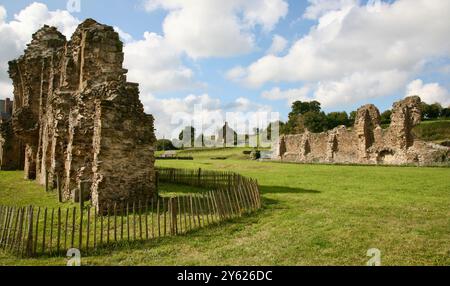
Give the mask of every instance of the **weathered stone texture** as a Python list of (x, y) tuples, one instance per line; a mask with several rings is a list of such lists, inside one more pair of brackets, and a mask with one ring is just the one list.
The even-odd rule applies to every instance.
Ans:
[(35, 178), (41, 183), (45, 183), (45, 174), (49, 173), (54, 182), (59, 176), (65, 199), (75, 198), (82, 184), (88, 184), (94, 205), (103, 210), (109, 205), (126, 201), (151, 198), (155, 190), (154, 177), (154, 147), (155, 139), (153, 125), (153, 117), (144, 113), (137, 84), (126, 82), (126, 70), (122, 68), (123, 58), (123, 45), (113, 28), (89, 19), (79, 25), (69, 41), (53, 27), (45, 26), (33, 35), (33, 39), (21, 57), (9, 63), (9, 73), (13, 80), (15, 103), (12, 123), (15, 134), (25, 142), (25, 174), (27, 178)]
[(8, 97), (4, 100), (0, 100), (0, 170), (15, 170), (23, 168), (24, 148), (20, 139), (15, 136), (13, 130), (11, 118), (12, 114), (13, 106), (13, 102)]
[(358, 109), (353, 129), (349, 130), (343, 125), (327, 132), (321, 133), (311, 133), (307, 131), (302, 134), (281, 136), (279, 142), (274, 145), (273, 155), (276, 160), (299, 162), (373, 164), (390, 164), (395, 165), (410, 164), (423, 165), (446, 164), (450, 161), (450, 148), (415, 139), (412, 133), (412, 128), (419, 123), (421, 118), (420, 105), (420, 97), (412, 96), (394, 104), (390, 127), (384, 130), (380, 127), (380, 113), (374, 105), (365, 105)]

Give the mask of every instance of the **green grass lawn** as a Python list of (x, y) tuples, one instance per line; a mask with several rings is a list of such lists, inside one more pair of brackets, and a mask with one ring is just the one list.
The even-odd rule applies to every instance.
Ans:
[[(243, 149), (220, 149), (202, 152), (182, 151), (183, 156), (189, 153), (194, 157), (194, 161), (162, 160), (157, 162), (158, 166), (181, 168), (196, 168), (234, 171), (259, 180), (265, 207), (256, 214), (197, 231), (188, 235), (161, 239), (100, 250), (88, 257), (84, 257), (82, 263), (89, 265), (364, 265), (369, 258), (365, 255), (369, 248), (377, 248), (381, 250), (382, 265), (450, 265), (450, 168), (384, 167), (287, 164), (250, 161), (242, 153)], [(33, 183), (21, 180), (21, 172), (0, 172), (0, 203), (55, 204), (56, 196), (47, 194)], [(64, 265), (67, 261), (59, 256), (35, 259), (18, 259), (0, 251), (0, 264), (11, 265)], [(163, 184), (160, 189), (170, 192), (196, 191)], [(227, 160), (211, 160), (212, 157), (227, 157)]]

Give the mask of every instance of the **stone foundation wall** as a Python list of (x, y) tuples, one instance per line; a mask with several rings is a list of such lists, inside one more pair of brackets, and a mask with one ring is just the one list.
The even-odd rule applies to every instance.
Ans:
[(405, 99), (394, 104), (390, 127), (386, 129), (381, 128), (380, 113), (374, 105), (365, 105), (358, 109), (354, 126), (350, 131), (344, 126), (340, 126), (332, 130), (321, 133), (314, 133), (306, 132), (302, 134), (282, 136), (278, 143), (274, 145), (274, 159), (283, 161), (313, 163), (337, 163), (360, 164), (379, 164), (398, 165), (409, 164), (424, 165), (447, 164), (450, 160), (450, 148), (415, 139), (412, 133), (412, 128), (420, 122), (420, 97), (414, 96)]
[(25, 146), (25, 177), (31, 179), (35, 178), (44, 185), (46, 172), (54, 185), (59, 176), (64, 199), (76, 199), (82, 184), (90, 185), (89, 195), (99, 210), (105, 209), (107, 205), (127, 200), (150, 198), (155, 191), (153, 149), (156, 139), (154, 135), (153, 116), (145, 114), (139, 98), (138, 85), (126, 82), (126, 70), (122, 68), (123, 58), (123, 45), (113, 28), (89, 19), (79, 25), (69, 41), (53, 27), (45, 26), (35, 33), (23, 56), (9, 63), (9, 74), (13, 81), (15, 102), (12, 119), (12, 125), (15, 135), (23, 141)]

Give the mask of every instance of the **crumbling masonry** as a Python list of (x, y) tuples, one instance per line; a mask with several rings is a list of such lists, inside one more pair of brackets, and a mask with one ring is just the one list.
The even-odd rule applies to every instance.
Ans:
[(4, 100), (0, 100), (0, 170), (12, 170), (23, 169), (24, 155), (24, 148), (22, 143), (20, 139), (15, 136), (13, 131), (11, 119), (13, 107), (13, 102), (8, 97)]
[(412, 96), (394, 104), (390, 127), (386, 129), (381, 128), (380, 112), (373, 104), (365, 105), (358, 109), (353, 130), (348, 130), (345, 126), (341, 126), (327, 132), (319, 133), (306, 132), (302, 134), (281, 136), (278, 143), (274, 145), (273, 159), (293, 162), (316, 163), (380, 164), (397, 165), (411, 164), (420, 165), (432, 165), (445, 163), (450, 161), (450, 148), (415, 139), (412, 133), (412, 128), (419, 123), (421, 118), (420, 105), (420, 97)]
[(152, 116), (144, 113), (143, 106), (139, 99), (138, 84), (126, 82), (126, 71), (122, 66), (124, 56), (122, 51), (123, 45), (114, 29), (89, 19), (79, 25), (69, 42), (55, 27), (45, 26), (35, 33), (23, 56), (9, 63), (9, 73), (14, 85), (14, 105), (12, 117), (12, 125), (15, 135), (23, 141), (25, 150), (24, 168), (26, 178), (35, 180), (44, 185), (47, 172), (54, 186), (59, 180), (65, 199), (77, 198), (82, 185), (86, 186), (92, 199), (93, 204), (100, 210), (104, 210), (109, 206), (135, 200), (146, 200), (153, 196), (155, 191), (154, 150), (155, 140)]

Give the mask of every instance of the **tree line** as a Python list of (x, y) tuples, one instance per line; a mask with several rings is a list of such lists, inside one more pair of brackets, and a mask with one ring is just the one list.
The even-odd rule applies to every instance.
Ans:
[[(322, 111), (320, 102), (316, 101), (305, 102), (299, 101), (295, 101), (292, 105), (287, 122), (279, 122), (280, 126), (280, 133), (285, 134), (297, 134), (305, 132), (306, 129), (312, 132), (323, 132), (342, 125), (349, 127), (354, 125), (356, 115), (356, 111), (352, 111), (348, 115), (346, 111), (326, 113)], [(442, 105), (438, 103), (429, 104), (421, 102), (422, 120), (435, 120), (441, 118), (450, 118), (450, 107), (442, 107)], [(392, 110), (389, 109), (381, 113), (381, 124), (385, 126), (391, 123)]]
[[(355, 121), (356, 111), (352, 111), (348, 115), (346, 111), (325, 113), (322, 109), (320, 102), (316, 101), (305, 102), (301, 101), (294, 101), (286, 122), (279, 121), (279, 129), (281, 134), (299, 134), (308, 130), (315, 133), (327, 131), (339, 126), (343, 125), (347, 127), (352, 127)], [(432, 120), (450, 118), (450, 107), (444, 107), (438, 103), (429, 104), (421, 102), (422, 120)], [(157, 143), (157, 150), (174, 150), (176, 149), (170, 140), (164, 139), (160, 139)], [(391, 121), (392, 110), (388, 109), (381, 113), (381, 123), (383, 127), (389, 125)], [(179, 135), (179, 140), (183, 140), (183, 134), (191, 132), (192, 147), (196, 138), (196, 131), (194, 127), (188, 125)], [(269, 141), (271, 138), (271, 123), (267, 126), (266, 131)], [(202, 133), (198, 138), (204, 143), (204, 137)], [(237, 137), (236, 132), (234, 132), (234, 140), (236, 145)], [(223, 129), (225, 135), (226, 126), (224, 124)], [(254, 134), (259, 134), (260, 130), (256, 130)]]

